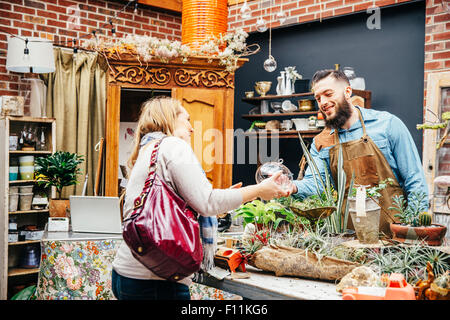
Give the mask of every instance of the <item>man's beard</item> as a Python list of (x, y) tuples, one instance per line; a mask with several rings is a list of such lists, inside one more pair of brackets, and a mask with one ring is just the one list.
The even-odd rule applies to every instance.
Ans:
[(336, 114), (334, 118), (332, 119), (327, 119), (327, 116), (321, 111), (324, 117), (325, 121), (327, 127), (330, 127), (336, 129), (340, 129), (346, 122), (350, 117), (352, 113), (352, 110), (350, 104), (343, 98), (342, 100), (337, 103), (335, 107), (336, 109)]

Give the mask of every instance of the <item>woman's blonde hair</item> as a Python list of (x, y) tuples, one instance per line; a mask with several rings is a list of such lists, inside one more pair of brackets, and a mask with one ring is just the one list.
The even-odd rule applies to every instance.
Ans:
[(182, 105), (178, 100), (165, 96), (157, 96), (146, 101), (142, 104), (141, 111), (137, 126), (135, 133), (133, 150), (130, 157), (127, 162), (128, 168), (132, 169), (135, 163), (139, 153), (141, 140), (144, 135), (150, 132), (157, 132), (159, 131), (169, 136), (172, 136), (174, 132), (175, 122), (178, 114), (182, 112)]

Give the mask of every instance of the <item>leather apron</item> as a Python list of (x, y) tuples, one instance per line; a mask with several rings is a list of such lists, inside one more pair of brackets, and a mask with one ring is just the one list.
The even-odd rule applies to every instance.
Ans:
[[(345, 194), (347, 195), (353, 171), (355, 176), (354, 181), (354, 185), (374, 186), (385, 179), (390, 178), (395, 182), (380, 192), (382, 196), (378, 201), (381, 207), (380, 218), (380, 231), (387, 235), (391, 235), (389, 224), (392, 222), (398, 222), (398, 219), (394, 218), (396, 211), (387, 209), (393, 206), (392, 196), (397, 195), (405, 195), (397, 180), (389, 164), (384, 155), (373, 141), (367, 134), (361, 111), (357, 108), (364, 135), (359, 139), (341, 143), (339, 141), (338, 130), (335, 130), (334, 135), (335, 145), (329, 149), (330, 166), (331, 172), (334, 180), (337, 184), (337, 173), (339, 149), (339, 143), (342, 148), (343, 166), (346, 176), (346, 189)], [(349, 213), (348, 217), (347, 228), (354, 230), (353, 224)], [(345, 198), (344, 205), (344, 209), (347, 202)]]

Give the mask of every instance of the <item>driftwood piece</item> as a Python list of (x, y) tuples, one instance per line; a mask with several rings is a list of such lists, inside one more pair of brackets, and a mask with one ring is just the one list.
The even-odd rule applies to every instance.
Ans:
[(275, 276), (294, 276), (333, 281), (341, 279), (360, 264), (331, 257), (321, 257), (320, 259), (314, 254), (301, 249), (289, 247), (272, 245), (263, 248), (254, 253), (250, 259), (249, 264), (262, 270), (275, 272)]

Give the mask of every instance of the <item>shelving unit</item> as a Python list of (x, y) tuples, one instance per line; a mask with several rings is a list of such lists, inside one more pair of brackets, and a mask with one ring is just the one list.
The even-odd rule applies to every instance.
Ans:
[[(9, 211), (9, 193), (10, 187), (15, 186), (35, 185), (36, 180), (17, 180), (9, 181), (9, 169), (11, 158), (27, 155), (32, 155), (36, 158), (37, 157), (49, 155), (56, 151), (56, 121), (52, 118), (43, 118), (17, 117), (7, 116), (0, 119), (0, 156), (3, 167), (0, 171), (0, 194), (4, 195), (0, 200), (0, 299), (4, 300), (11, 297), (10, 290), (15, 285), (36, 283), (39, 268), (29, 269), (20, 267), (20, 258), (27, 246), (35, 246), (39, 249), (40, 240), (32, 240), (12, 242), (8, 242), (9, 217), (15, 217), (18, 227), (31, 224), (38, 226), (38, 229), (43, 229), (48, 219), (49, 209), (37, 209)], [(20, 131), (25, 125), (44, 128), (45, 144), (45, 150), (9, 150), (9, 136), (14, 133), (18, 135)], [(49, 198), (55, 195), (55, 189), (47, 190)]]
[[(242, 115), (242, 118), (252, 121), (259, 120), (263, 121), (271, 119), (285, 118), (288, 119), (306, 117), (319, 114), (317, 109), (312, 111), (304, 111), (288, 112), (257, 114), (246, 114)], [(291, 138), (298, 138), (298, 130), (291, 130), (285, 131), (281, 130), (277, 132), (264, 130), (255, 129), (253, 132), (246, 132), (244, 135), (251, 138), (266, 138), (271, 139), (276, 138), (280, 139)], [(262, 100), (270, 100), (274, 101), (281, 100), (285, 100), (294, 98), (313, 97), (313, 92), (306, 92), (304, 93), (298, 93), (290, 95), (268, 95), (250, 98), (242, 98), (242, 101), (256, 106), (260, 105)], [(353, 90), (353, 95), (361, 97), (364, 101), (364, 108), (371, 108), (371, 91), (363, 90)], [(313, 138), (321, 132), (321, 128), (316, 130), (308, 130), (300, 131), (303, 138)]]

